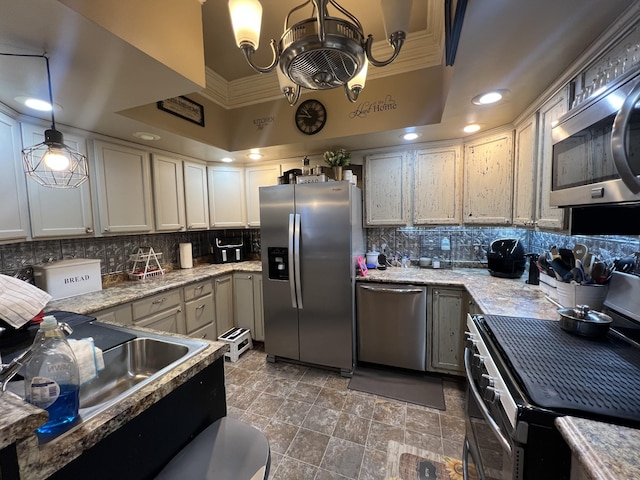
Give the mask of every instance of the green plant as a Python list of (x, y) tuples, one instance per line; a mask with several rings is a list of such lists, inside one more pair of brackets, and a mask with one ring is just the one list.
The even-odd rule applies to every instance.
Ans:
[(323, 156), (324, 160), (328, 166), (334, 167), (339, 166), (347, 166), (350, 164), (350, 160), (351, 154), (344, 149), (338, 149), (336, 150), (331, 150), (324, 152)]

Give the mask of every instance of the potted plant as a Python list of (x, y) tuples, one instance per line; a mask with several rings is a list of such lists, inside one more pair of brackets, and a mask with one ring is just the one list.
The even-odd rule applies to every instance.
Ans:
[(350, 161), (351, 153), (343, 149), (338, 149), (336, 150), (331, 150), (324, 152), (323, 157), (327, 165), (333, 168), (334, 175), (334, 179), (338, 181), (342, 180), (342, 167), (350, 165)]

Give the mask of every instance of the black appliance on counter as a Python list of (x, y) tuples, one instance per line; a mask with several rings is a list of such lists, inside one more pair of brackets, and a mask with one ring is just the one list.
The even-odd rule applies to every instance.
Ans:
[(245, 251), (243, 237), (216, 237), (214, 241), (213, 247), (214, 263), (216, 264), (240, 262), (245, 260)]
[(614, 319), (608, 334), (600, 339), (587, 338), (562, 330), (558, 321), (540, 319), (493, 315), (469, 315), (467, 321), (467, 342), (464, 355), (464, 363), (467, 382), (466, 415), (466, 433), (463, 456), (464, 478), (469, 479), (469, 466), (474, 465), (480, 479), (487, 477), (520, 480), (550, 478), (561, 480), (570, 480), (571, 451), (554, 424), (556, 417), (568, 415), (636, 428), (640, 428), (640, 349), (636, 343), (640, 338), (640, 309), (640, 277), (614, 271), (604, 310)]
[(524, 272), (526, 263), (525, 257), (524, 248), (520, 240), (511, 238), (497, 239), (491, 242), (487, 255), (489, 273), (493, 276), (505, 278), (520, 278)]

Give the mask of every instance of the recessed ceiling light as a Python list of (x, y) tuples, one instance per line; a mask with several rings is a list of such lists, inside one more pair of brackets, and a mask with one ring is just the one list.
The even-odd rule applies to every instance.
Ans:
[[(15, 100), (31, 109), (38, 111), (46, 112), (50, 112), (52, 108), (51, 104), (48, 101), (31, 97), (19, 96), (14, 98)], [(58, 105), (56, 105), (56, 110), (62, 108)]]
[(480, 94), (476, 96), (472, 99), (472, 103), (476, 105), (486, 105), (496, 103), (502, 100), (508, 92), (507, 90), (495, 90)]
[(473, 133), (479, 131), (481, 128), (482, 127), (478, 124), (469, 124), (463, 128), (463, 131), (466, 133)]
[(262, 156), (259, 152), (255, 151), (252, 151), (252, 152), (248, 154), (248, 157), (253, 160), (259, 160), (263, 157)]
[(402, 135), (401, 136), (402, 139), (407, 141), (411, 141), (416, 139), (420, 137), (422, 135), (416, 132), (410, 132)]
[(232, 163), (233, 161), (233, 159), (229, 157), (225, 157), (221, 159), (221, 162), (226, 163)]
[(132, 135), (142, 140), (148, 141), (152, 141), (159, 140), (161, 137), (159, 135), (148, 132), (136, 132)]

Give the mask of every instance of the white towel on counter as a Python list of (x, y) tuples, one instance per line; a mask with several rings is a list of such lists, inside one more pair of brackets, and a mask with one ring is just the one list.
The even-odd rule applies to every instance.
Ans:
[(80, 340), (72, 339), (68, 339), (69, 344), (75, 354), (80, 376), (80, 385), (90, 382), (98, 376), (98, 372), (104, 369), (104, 364), (103, 353), (101, 349), (95, 346), (94, 341), (92, 337), (88, 337)]
[(52, 297), (48, 293), (25, 281), (12, 277), (6, 275), (0, 274), (0, 318), (16, 329), (21, 327), (40, 313)]

